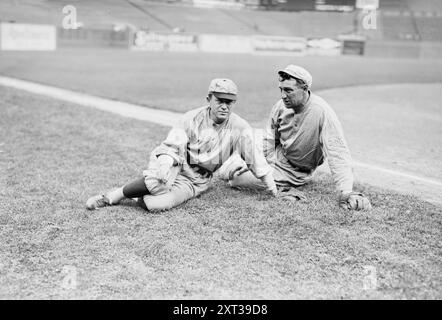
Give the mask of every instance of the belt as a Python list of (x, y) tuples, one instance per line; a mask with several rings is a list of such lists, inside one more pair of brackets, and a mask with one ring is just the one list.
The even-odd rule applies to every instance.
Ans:
[(211, 174), (213, 173), (208, 170), (195, 164), (189, 164), (192, 169), (196, 172), (203, 176), (208, 176), (213, 175)]
[(196, 172), (203, 176), (207, 177), (212, 175), (212, 172), (194, 163), (190, 163), (192, 162), (190, 158), (190, 154), (188, 152), (186, 157), (187, 161), (187, 162), (192, 169)]
[(289, 161), (289, 162), (292, 166), (295, 171), (307, 174), (311, 174), (314, 170), (310, 168), (304, 167), (302, 167), (298, 165), (296, 165)]

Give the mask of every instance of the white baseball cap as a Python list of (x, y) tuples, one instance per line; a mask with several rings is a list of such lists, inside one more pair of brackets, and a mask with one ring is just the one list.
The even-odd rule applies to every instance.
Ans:
[(312, 75), (305, 69), (299, 66), (298, 66), (291, 64), (292, 65), (288, 65), (285, 69), (281, 70), (278, 71), (278, 74), (284, 73), (289, 75), (297, 79), (301, 80), (310, 88), (312, 84)]
[(217, 97), (219, 98), (233, 100), (237, 100), (237, 98), (238, 90), (236, 85), (232, 80), (223, 78), (217, 78), (212, 80), (209, 86), (208, 91), (209, 94), (213, 94)]

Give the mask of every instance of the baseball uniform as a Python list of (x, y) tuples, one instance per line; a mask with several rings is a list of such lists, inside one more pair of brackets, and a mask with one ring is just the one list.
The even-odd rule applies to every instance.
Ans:
[[(235, 151), (257, 179), (272, 173), (271, 168), (265, 159), (260, 149), (256, 147), (255, 138), (249, 124), (235, 113), (231, 114), (228, 120), (220, 124), (216, 124), (210, 117), (210, 108), (206, 106), (191, 111), (185, 114), (179, 126), (172, 129), (163, 143), (152, 152), (148, 169), (143, 172), (146, 186), (150, 193), (144, 196), (144, 201), (148, 209), (152, 210), (159, 209), (167, 209), (175, 206), (189, 199), (197, 196), (208, 189), (213, 174)], [(158, 158), (162, 155), (167, 155), (173, 158), (173, 178), (166, 184), (160, 183), (156, 176), (158, 165)]]
[[(277, 185), (284, 186), (300, 186), (310, 181), (315, 170), (327, 158), (334, 181), (337, 189), (343, 191), (351, 191), (353, 186), (352, 159), (344, 137), (341, 125), (334, 111), (323, 99), (309, 91), (310, 96), (302, 111), (298, 114), (292, 109), (286, 108), (281, 99), (272, 108), (263, 139), (263, 147), (265, 156), (273, 171), (273, 176)], [(258, 186), (263, 185), (247, 172), (231, 180), (231, 186)]]

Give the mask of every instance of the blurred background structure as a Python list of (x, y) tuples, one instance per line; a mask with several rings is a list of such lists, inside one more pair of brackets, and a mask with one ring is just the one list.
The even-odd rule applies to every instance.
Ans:
[[(303, 54), (309, 49), (319, 49), (324, 54), (332, 54), (339, 45), (339, 53), (375, 56), (439, 58), (442, 47), (442, 2), (435, 0), (238, 0), (113, 0), (106, 1), (92, 0), (63, 0), (59, 1), (39, 0), (3, 0), (0, 4), (0, 22), (6, 23), (49, 24), (57, 27), (57, 46), (133, 46), (148, 50), (198, 50), (210, 47), (214, 40), (200, 35), (204, 34), (234, 36), (241, 38), (222, 38), (223, 45), (232, 47), (233, 52), (293, 51)], [(72, 17), (71, 7), (75, 9), (75, 25), (63, 28), (63, 22)], [(258, 36), (265, 37), (252, 40), (245, 49), (237, 47)], [(310, 50), (310, 54), (317, 54), (319, 50)], [(137, 42), (137, 31), (144, 31), (139, 36)], [(287, 37), (279, 40), (273, 37)], [(182, 45), (189, 42), (193, 45)]]

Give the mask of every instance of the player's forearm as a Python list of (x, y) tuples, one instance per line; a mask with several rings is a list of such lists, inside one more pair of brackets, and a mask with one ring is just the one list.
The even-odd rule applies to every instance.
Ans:
[(335, 184), (336, 190), (343, 192), (351, 192), (353, 189), (353, 183), (354, 179), (353, 172), (351, 157), (348, 151), (343, 150), (342, 153), (336, 152), (330, 152), (329, 154), (328, 161), (333, 180)]
[(342, 128), (334, 113), (328, 115), (324, 122), (322, 133), (320, 138), (323, 145), (323, 150), (327, 158), (335, 185), (337, 190), (344, 192), (351, 192), (353, 189), (353, 172), (351, 155), (343, 133)]
[(266, 175), (271, 171), (271, 167), (267, 162), (262, 149), (262, 136), (258, 139), (254, 133), (250, 130), (244, 130), (241, 135), (240, 139), (240, 143), (238, 145), (241, 157), (245, 162), (250, 171), (256, 176), (254, 177), (260, 178)]
[(339, 192), (344, 194), (349, 193), (353, 191), (353, 177), (348, 177), (344, 179), (344, 180), (336, 182), (336, 188)]

